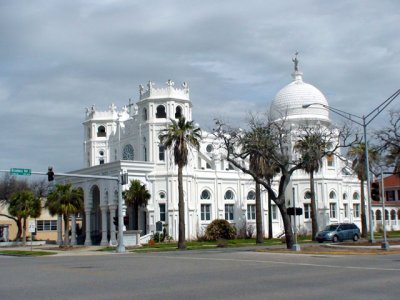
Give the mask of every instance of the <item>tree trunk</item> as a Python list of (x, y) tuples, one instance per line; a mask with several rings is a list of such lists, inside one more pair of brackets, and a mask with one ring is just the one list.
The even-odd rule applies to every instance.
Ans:
[(310, 183), (311, 203), (311, 210), (312, 230), (312, 240), (315, 241), (316, 239), (316, 235), (318, 231), (318, 222), (317, 211), (315, 195), (314, 175), (314, 172), (310, 172)]
[(186, 249), (185, 236), (185, 212), (184, 201), (182, 172), (183, 166), (178, 166), (178, 184), (179, 200), (178, 204), (179, 214), (179, 226), (178, 249)]
[(269, 192), (268, 195), (268, 239), (272, 239), (273, 237), (272, 219), (272, 206), (271, 202), (272, 202)]
[(26, 218), (24, 218), (22, 219), (23, 223), (23, 228), (22, 235), (23, 239), (22, 237), (22, 243), (24, 247), (26, 244), (26, 226), (27, 222)]
[(134, 205), (135, 215), (135, 222), (134, 226), (135, 230), (139, 230), (139, 206), (135, 201)]
[(258, 183), (256, 183), (256, 243), (259, 244), (263, 243), (264, 234), (263, 233), (262, 211), (261, 206), (261, 193), (260, 184)]
[(18, 229), (16, 237), (16, 241), (21, 241), (22, 229), (22, 222), (21, 218), (18, 218), (17, 223), (16, 221)]
[(361, 237), (366, 238), (367, 236), (368, 231), (367, 227), (366, 216), (365, 197), (364, 184), (364, 180), (361, 180)]
[(69, 219), (68, 215), (64, 214), (64, 244), (66, 246), (70, 245), (69, 244)]
[(287, 213), (286, 207), (284, 204), (278, 205), (277, 203), (277, 205), (279, 209), (280, 210), (284, 225), (285, 237), (287, 249), (292, 249), (294, 244), (293, 230), (292, 230), (290, 217)]

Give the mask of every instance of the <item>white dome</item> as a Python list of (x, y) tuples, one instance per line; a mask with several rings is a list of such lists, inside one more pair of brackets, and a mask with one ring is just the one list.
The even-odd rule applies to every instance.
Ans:
[[(321, 121), (325, 123), (330, 123), (329, 115), (329, 111), (326, 107), (328, 103), (324, 95), (317, 88), (310, 84), (303, 82), (302, 77), (302, 72), (296, 71), (292, 74), (294, 81), (282, 88), (276, 95), (274, 100), (271, 105), (271, 115), (273, 119), (279, 119), (284, 118), (291, 122), (294, 121)], [(303, 106), (308, 104), (314, 104), (304, 109)]]

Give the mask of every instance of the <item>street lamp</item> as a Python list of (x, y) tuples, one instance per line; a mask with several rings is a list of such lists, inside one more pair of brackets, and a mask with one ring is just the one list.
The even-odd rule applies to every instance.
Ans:
[(374, 242), (374, 237), (372, 219), (371, 196), (370, 187), (369, 164), (368, 146), (367, 131), (367, 126), (400, 94), (400, 88), (392, 95), (373, 110), (367, 115), (360, 116), (346, 112), (342, 110), (338, 109), (319, 103), (311, 103), (302, 105), (302, 108), (307, 108), (313, 105), (318, 105), (323, 107), (337, 114), (350, 121), (362, 126), (363, 130), (365, 149), (365, 166), (367, 181), (368, 208), (369, 212), (368, 215), (370, 235), (370, 239), (369, 242)]

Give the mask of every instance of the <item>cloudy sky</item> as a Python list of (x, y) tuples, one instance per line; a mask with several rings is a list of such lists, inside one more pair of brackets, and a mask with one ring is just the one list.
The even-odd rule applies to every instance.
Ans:
[[(169, 78), (177, 83), (188, 82), (194, 109), (194, 119), (203, 127), (211, 129), (213, 118), (221, 116), (236, 123), (244, 120), (248, 112), (265, 111), (278, 91), (291, 81), (292, 58), (295, 51), (299, 51), (299, 67), (304, 74), (304, 80), (318, 87), (326, 96), (330, 105), (359, 115), (366, 114), (400, 88), (400, 41), (399, 37), (400, 5), (399, 0), (329, 1), (306, 0), (300, 1), (254, 1), (176, 0), (160, 1), (116, 0), (22, 1), (0, 1), (0, 122), (2, 130), (1, 141), (0, 170), (15, 167), (30, 168), (34, 171), (46, 171), (48, 165), (54, 165), (56, 172), (69, 171), (83, 167), (83, 123), (85, 108), (95, 104), (97, 110), (107, 110), (112, 102), (120, 108), (128, 103), (128, 98), (138, 101), (138, 86), (151, 80), (161, 87)], [(372, 125), (382, 124), (388, 116), (384, 113)], [(389, 108), (400, 108), (400, 99), (396, 99)]]

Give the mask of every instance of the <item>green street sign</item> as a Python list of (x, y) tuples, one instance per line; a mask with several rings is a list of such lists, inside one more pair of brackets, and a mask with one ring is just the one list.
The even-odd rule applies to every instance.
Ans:
[(13, 175), (25, 175), (30, 176), (31, 174), (31, 169), (19, 168), (11, 168), (10, 170), (10, 174)]

